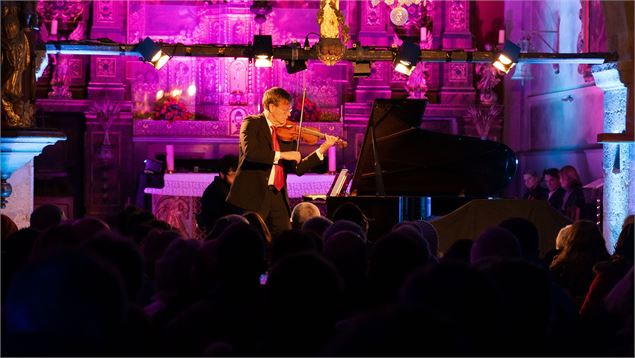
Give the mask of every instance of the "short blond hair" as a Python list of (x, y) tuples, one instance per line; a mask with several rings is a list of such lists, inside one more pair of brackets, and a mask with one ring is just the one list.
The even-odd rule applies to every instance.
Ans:
[(272, 87), (265, 91), (263, 95), (262, 101), (263, 109), (265, 110), (269, 110), (269, 105), (272, 104), (276, 106), (281, 102), (279, 101), (285, 100), (290, 103), (292, 102), (292, 98), (291, 94), (282, 88), (278, 87)]

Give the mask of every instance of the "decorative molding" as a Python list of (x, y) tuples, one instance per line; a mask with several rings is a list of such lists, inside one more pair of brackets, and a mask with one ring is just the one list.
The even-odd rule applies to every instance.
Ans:
[(97, 3), (97, 22), (106, 23), (114, 23), (113, 12), (113, 0), (98, 0)]
[(116, 68), (116, 57), (98, 57), (95, 59), (96, 67), (96, 77), (104, 77), (115, 78), (117, 73)]
[(468, 68), (467, 63), (452, 63), (448, 65), (449, 82), (463, 82), (467, 81), (468, 77)]
[(467, 16), (466, 12), (467, 8), (465, 0), (454, 0), (449, 4), (448, 19), (448, 26), (451, 31), (456, 31), (467, 30)]

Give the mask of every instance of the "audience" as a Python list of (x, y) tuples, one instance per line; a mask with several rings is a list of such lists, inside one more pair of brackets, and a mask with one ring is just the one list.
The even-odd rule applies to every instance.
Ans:
[[(559, 231), (555, 250), (540, 261), (538, 231), (531, 221), (513, 217), (483, 231), (478, 237), (455, 240), (445, 253), (439, 253), (439, 234), (428, 221), (401, 222), (376, 241), (368, 241), (368, 221), (357, 205), (342, 205), (330, 222), (311, 205), (294, 207), (293, 228), (272, 239), (267, 227), (256, 213), (220, 217), (205, 240), (188, 239), (148, 212), (128, 206), (107, 223), (92, 217), (62, 223), (61, 211), (51, 206), (34, 210), (30, 226), (2, 238), (2, 355), (35, 356), (214, 356), (379, 356), (562, 356), (566, 355), (633, 356), (633, 290), (634, 232), (632, 218), (626, 219), (613, 255), (609, 256), (602, 236), (594, 222), (577, 221)], [(551, 169), (544, 171), (548, 186), (555, 174)]]

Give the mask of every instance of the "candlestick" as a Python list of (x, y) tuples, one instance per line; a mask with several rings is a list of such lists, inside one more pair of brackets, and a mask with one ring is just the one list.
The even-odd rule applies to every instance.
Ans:
[(504, 29), (500, 29), (498, 33), (498, 44), (503, 44), (505, 41), (505, 31)]
[(328, 169), (329, 173), (335, 173), (337, 169), (336, 152), (336, 148), (335, 146), (331, 146), (328, 150)]
[(174, 173), (174, 146), (172, 145), (166, 145), (166, 163), (167, 173)]
[(57, 35), (58, 27), (58, 21), (55, 19), (54, 18), (51, 22), (51, 27), (50, 34), (53, 35)]

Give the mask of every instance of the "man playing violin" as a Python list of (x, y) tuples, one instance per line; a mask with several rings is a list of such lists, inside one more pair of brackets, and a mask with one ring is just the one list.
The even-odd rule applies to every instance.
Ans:
[(239, 162), (234, 182), (227, 198), (227, 202), (244, 210), (257, 212), (265, 221), (274, 237), (283, 231), (290, 229), (290, 210), (286, 182), (286, 174), (290, 172), (301, 175), (322, 162), (328, 149), (338, 141), (338, 137), (325, 135), (325, 140), (316, 150), (303, 159), (300, 152), (296, 150), (296, 140), (290, 141), (281, 141), (276, 134), (277, 129), (285, 125), (292, 109), (292, 97), (285, 89), (274, 87), (266, 90), (262, 97), (263, 113), (246, 117), (242, 123), (240, 132), (239, 155)]

